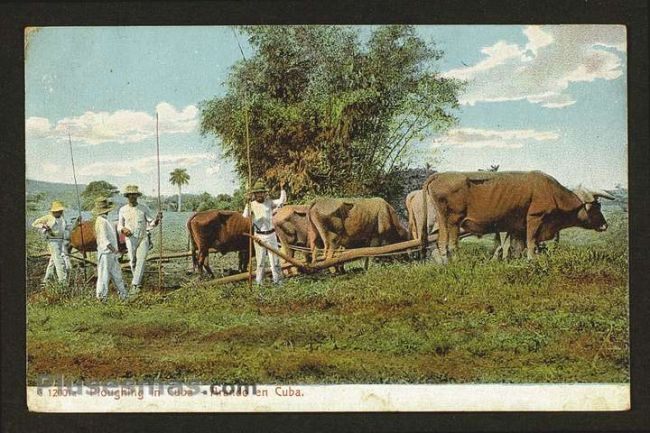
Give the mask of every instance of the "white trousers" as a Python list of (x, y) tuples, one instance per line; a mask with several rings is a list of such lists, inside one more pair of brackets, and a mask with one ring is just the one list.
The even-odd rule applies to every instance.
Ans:
[(110, 281), (112, 280), (116, 287), (119, 295), (121, 299), (126, 299), (127, 295), (122, 276), (121, 269), (119, 265), (117, 256), (112, 253), (104, 253), (98, 255), (96, 293), (96, 297), (101, 300), (105, 300), (107, 298)]
[(69, 267), (69, 259), (67, 256), (67, 250), (65, 257), (63, 254), (63, 250), (64, 242), (61, 240), (48, 240), (47, 243), (50, 257), (43, 282), (47, 282), (52, 276), (55, 270), (58, 278), (59, 282), (65, 282), (67, 279), (67, 264)]
[(149, 241), (148, 237), (145, 233), (141, 238), (138, 238), (133, 235), (126, 238), (126, 243), (128, 252), (128, 256), (132, 273), (132, 279), (131, 286), (141, 286), (145, 268), (146, 259), (149, 249)]
[[(270, 252), (265, 248), (254, 242), (257, 266), (256, 271), (256, 281), (258, 285), (261, 284), (264, 276), (264, 271), (266, 258), (269, 257), (272, 274), (273, 282), (277, 283), (282, 279), (282, 275), (279, 257), (275, 254)], [(255, 234), (258, 238), (270, 246), (279, 249), (277, 237), (275, 233), (265, 235), (259, 234)]]
[[(68, 253), (69, 240), (64, 240), (61, 245), (61, 254), (65, 269), (69, 273), (72, 268), (70, 259)], [(51, 276), (55, 269), (54, 259), (51, 255), (46, 269), (46, 277), (43, 279), (46, 280)]]

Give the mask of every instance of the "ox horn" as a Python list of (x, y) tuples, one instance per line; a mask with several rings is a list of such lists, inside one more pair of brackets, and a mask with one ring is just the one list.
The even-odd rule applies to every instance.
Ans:
[(596, 198), (601, 197), (610, 200), (615, 200), (616, 198), (612, 195), (603, 190), (597, 190), (595, 191), (591, 191), (591, 192), (595, 199)]

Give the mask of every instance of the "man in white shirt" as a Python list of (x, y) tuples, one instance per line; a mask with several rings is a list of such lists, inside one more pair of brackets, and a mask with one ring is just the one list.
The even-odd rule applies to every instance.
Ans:
[[(248, 203), (243, 211), (243, 216), (252, 219), (254, 234), (258, 238), (276, 249), (279, 249), (277, 237), (272, 222), (272, 218), (273, 210), (283, 205), (286, 201), (286, 193), (284, 189), (284, 182), (280, 182), (280, 187), (281, 191), (279, 199), (273, 200), (268, 197), (268, 190), (262, 181), (258, 180), (255, 184), (250, 192), (253, 196), (254, 200)], [(273, 281), (275, 283), (280, 283), (282, 278), (281, 268), (279, 258), (275, 255), (256, 243), (254, 244), (255, 250), (257, 267), (256, 270), (256, 279), (257, 285), (261, 285), (264, 274), (264, 263), (267, 256), (269, 256)]]
[(121, 269), (118, 260), (118, 246), (117, 235), (113, 225), (105, 216), (116, 207), (105, 198), (98, 198), (95, 202), (95, 206), (92, 211), (96, 216), (94, 227), (97, 245), (97, 272), (96, 297), (102, 301), (106, 301), (110, 282), (112, 280), (118, 291), (120, 299), (124, 300), (128, 297), (123, 281)]
[(146, 205), (138, 203), (138, 197), (142, 195), (139, 191), (137, 186), (133, 185), (127, 185), (123, 194), (128, 198), (128, 203), (120, 208), (118, 218), (117, 230), (126, 237), (126, 243), (132, 274), (132, 278), (130, 294), (137, 294), (141, 289), (142, 281), (145, 269), (146, 257), (150, 248), (150, 240), (147, 232), (157, 226), (162, 218), (162, 214), (160, 211), (154, 219), (151, 211)]
[(55, 269), (59, 282), (64, 283), (67, 281), (67, 275), (66, 262), (63, 255), (64, 241), (69, 238), (69, 228), (63, 216), (64, 206), (60, 201), (53, 201), (51, 205), (50, 214), (44, 216), (37, 219), (32, 223), (32, 227), (39, 229), (46, 239), (50, 258), (43, 281), (44, 285), (51, 277)]

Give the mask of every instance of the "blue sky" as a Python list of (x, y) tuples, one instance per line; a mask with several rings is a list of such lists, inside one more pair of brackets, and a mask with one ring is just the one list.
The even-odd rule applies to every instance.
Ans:
[[(138, 183), (146, 194), (156, 194), (155, 149), (155, 111), (159, 112), (163, 195), (176, 191), (167, 181), (169, 172), (176, 167), (186, 167), (191, 177), (187, 192), (231, 193), (237, 185), (230, 161), (223, 159), (214, 138), (199, 136), (197, 103), (225, 93), (224, 83), (231, 67), (241, 56), (232, 30), (228, 27), (49, 27), (28, 34), (26, 49), (26, 174), (29, 179), (72, 183), (67, 134), (72, 136), (78, 181), (106, 180), (122, 188), (125, 184)], [(570, 187), (581, 183), (594, 188), (611, 188), (618, 184), (627, 185), (626, 38), (624, 26), (417, 26), (418, 32), (426, 41), (434, 41), (446, 54), (437, 67), (443, 75), (467, 80), (469, 84), (461, 99), (458, 125), (447, 133), (414, 143), (416, 165), (436, 154), (440, 170), (473, 170), (499, 164), (502, 170), (543, 170)], [(251, 51), (241, 33), (238, 37), (248, 55)]]

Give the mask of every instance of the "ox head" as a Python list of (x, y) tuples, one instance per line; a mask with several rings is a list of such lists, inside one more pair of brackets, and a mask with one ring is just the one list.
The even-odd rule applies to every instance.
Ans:
[(608, 226), (604, 216), (601, 211), (601, 205), (598, 199), (603, 198), (610, 200), (616, 199), (610, 194), (602, 190), (594, 191), (588, 189), (581, 185), (573, 192), (579, 197), (583, 204), (578, 214), (578, 217), (581, 222), (582, 227), (589, 229), (593, 229), (597, 231), (605, 231)]

